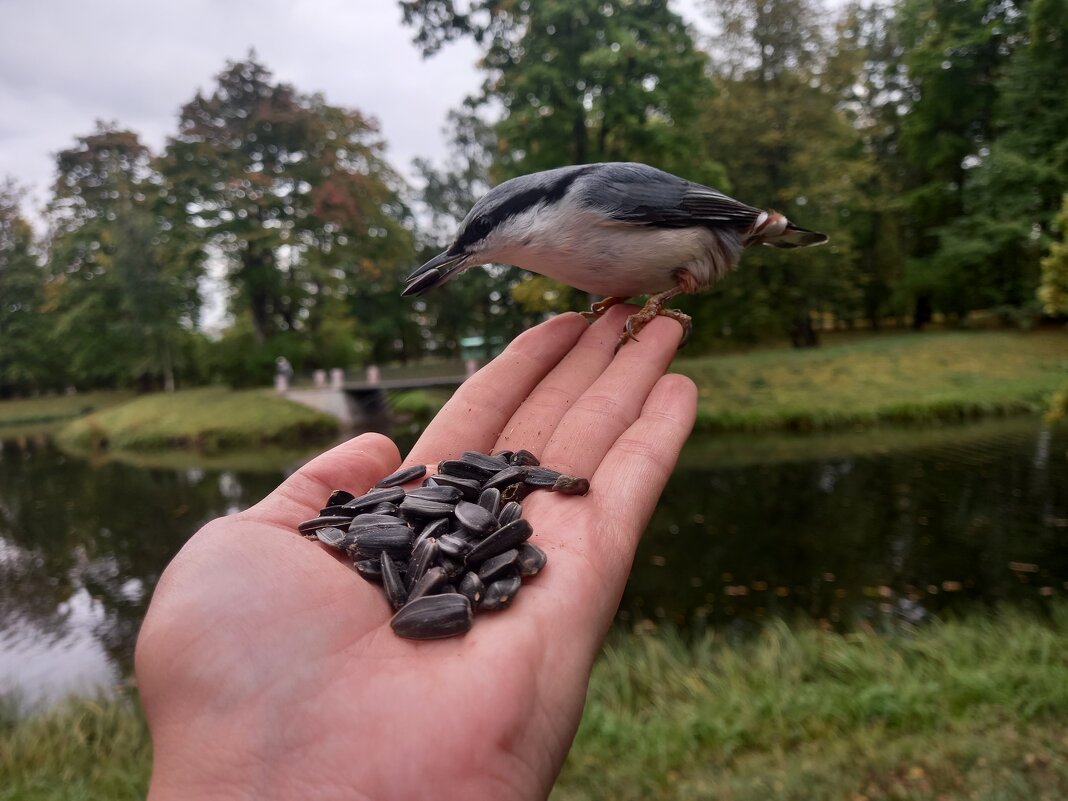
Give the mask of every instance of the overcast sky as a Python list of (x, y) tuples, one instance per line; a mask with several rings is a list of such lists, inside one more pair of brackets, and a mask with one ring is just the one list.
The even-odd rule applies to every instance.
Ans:
[[(355, 108), (378, 119), (392, 165), (410, 177), (413, 157), (442, 158), (446, 151), (442, 128), (448, 113), (480, 84), (475, 45), (465, 41), (452, 44), (425, 61), (411, 43), (411, 31), (401, 26), (401, 14), (395, 0), (105, 0), (0, 0), (0, 177), (11, 176), (31, 190), (27, 212), (40, 210), (54, 176), (54, 155), (94, 129), (95, 120), (113, 121), (138, 133), (156, 153), (176, 127), (178, 111), (200, 89), (208, 91), (227, 60), (242, 60), (251, 47), (279, 80), (288, 82), (304, 93), (322, 92), (330, 103)], [(688, 17), (700, 0), (676, 0)]]
[(446, 148), (441, 131), (447, 112), (479, 86), (475, 46), (466, 42), (457, 43), (425, 61), (410, 42), (411, 30), (402, 27), (397, 3), (392, 0), (152, 0), (0, 0), (0, 176), (10, 175), (32, 189), (31, 207), (42, 205), (53, 177), (55, 153), (72, 145), (75, 137), (92, 132), (96, 119), (112, 120), (139, 133), (156, 153), (175, 129), (179, 109), (199, 89), (209, 90), (227, 60), (241, 60), (252, 47), (279, 80), (292, 83), (302, 92), (322, 92), (332, 104), (356, 108), (379, 119), (392, 164), (407, 174), (414, 156), (443, 157)]

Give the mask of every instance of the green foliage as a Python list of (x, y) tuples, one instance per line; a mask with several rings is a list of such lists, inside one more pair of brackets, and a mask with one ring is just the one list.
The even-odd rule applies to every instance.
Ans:
[(859, 205), (858, 187), (872, 170), (858, 136), (838, 107), (838, 96), (819, 85), (817, 77), (825, 68), (821, 59), (822, 39), (814, 6), (800, 0), (777, 0), (769, 3), (740, 2), (721, 5), (718, 26), (723, 32), (719, 51), (717, 94), (706, 104), (702, 134), (726, 164), (732, 193), (749, 203), (781, 211), (800, 225), (829, 233), (830, 246), (786, 253), (772, 248), (755, 248), (744, 254), (739, 271), (706, 296), (691, 299), (683, 306), (699, 318), (716, 322), (696, 329), (697, 342), (723, 336), (752, 340), (762, 336), (788, 334), (796, 346), (817, 344), (812, 312), (832, 311), (847, 320), (861, 315), (861, 276), (852, 249), (849, 210)]
[(1054, 226), (1062, 233), (1062, 240), (1051, 243), (1048, 255), (1041, 262), (1041, 283), (1037, 293), (1046, 313), (1052, 315), (1068, 316), (1068, 194), (1065, 194), (1060, 214)]
[[(1063, 604), (1054, 604), (1046, 621), (1019, 613), (981, 614), (903, 634), (834, 634), (772, 621), (756, 639), (738, 643), (713, 632), (687, 638), (671, 628), (629, 633), (613, 631), (594, 667), (582, 723), (551, 797), (557, 801), (720, 798), (794, 801), (948, 799), (952, 801), (1016, 801), (1063, 797), (1068, 791), (1068, 766), (1066, 615)], [(152, 751), (143, 715), (133, 696), (124, 695), (112, 700), (75, 701), (25, 720), (0, 718), (0, 799), (46, 801), (105, 798), (121, 801), (146, 797)]]
[(552, 795), (553, 799), (684, 799), (701, 798), (821, 800), (842, 799), (1024, 799), (1062, 796), (1068, 788), (1068, 732), (1062, 722), (1068, 707), (1066, 613), (1059, 604), (1046, 624), (1020, 613), (1005, 613), (988, 620), (979, 615), (887, 637), (865, 631), (845, 636), (773, 622), (754, 641), (738, 643), (712, 632), (687, 640), (672, 629), (611, 636), (591, 678), (585, 713), (568, 760)]
[[(226, 258), (237, 312), (248, 312), (257, 347), (285, 331), (330, 341), (328, 357), (343, 357), (342, 367), (358, 361), (357, 332), (338, 322), (347, 315), (372, 336), (376, 355), (393, 355), (395, 333), (383, 334), (376, 322), (400, 302), (394, 300), (403, 262), (412, 253), (407, 211), (399, 198), (400, 181), (384, 160), (376, 124), (357, 111), (328, 104), (321, 95), (304, 95), (290, 85), (273, 83), (271, 73), (251, 55), (245, 61), (228, 64), (211, 95), (199, 95), (182, 108), (178, 134), (170, 140), (160, 165), (167, 182), (167, 202), (173, 224), (198, 232), (203, 246), (200, 257), (214, 251)], [(319, 359), (315, 350), (307, 356), (312, 363)]]
[(31, 227), (18, 211), (22, 191), (9, 179), (0, 184), (0, 396), (54, 388), (58, 383), (50, 373), (53, 360), (51, 351), (45, 344), (47, 330), (42, 311), (45, 300), (46, 276), (34, 253), (35, 244)]
[(51, 343), (62, 355), (63, 372), (69, 383), (92, 387), (141, 385), (173, 388), (180, 344), (194, 325), (199, 307), (197, 287), (200, 269), (167, 259), (152, 203), (160, 177), (152, 170), (150, 155), (135, 133), (99, 123), (96, 131), (57, 156), (58, 173), (49, 213), (52, 231), (49, 243), (50, 282), (47, 291)]

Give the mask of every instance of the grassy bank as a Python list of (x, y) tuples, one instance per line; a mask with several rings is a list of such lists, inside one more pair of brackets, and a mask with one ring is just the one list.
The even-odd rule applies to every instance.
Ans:
[(800, 351), (790, 349), (760, 350), (740, 354), (676, 360), (674, 369), (693, 378), (700, 389), (697, 428), (705, 430), (817, 430), (886, 423), (930, 423), (1045, 411), (1053, 395), (1068, 382), (1068, 332), (1044, 331), (1031, 333), (1005, 332), (896, 333), (843, 340), (828, 337), (823, 348)]
[[(938, 798), (944, 801), (1018, 801), (1068, 797), (1068, 606), (1060, 605), (1046, 623), (1014, 613), (994, 620), (982, 617), (926, 628), (910, 636), (840, 635), (773, 624), (754, 642), (731, 646), (714, 635), (687, 644), (671, 630), (612, 636), (594, 670), (583, 725), (552, 797), (554, 801), (723, 798), (735, 801), (912, 800)], [(143, 721), (135, 706), (121, 702), (83, 703), (20, 723), (0, 723), (0, 799), (142, 799), (150, 762)]]
[(235, 390), (214, 387), (146, 395), (86, 416), (67, 425), (59, 433), (59, 440), (66, 448), (85, 449), (102, 446), (120, 450), (146, 450), (173, 447), (193, 447), (207, 451), (266, 443), (295, 444), (329, 436), (337, 432), (338, 424), (334, 418), (279, 397), (270, 390)]
[(8, 399), (0, 401), (0, 437), (17, 436), (26, 433), (34, 433), (58, 422), (75, 418), (128, 400), (133, 393), (114, 391), (97, 391), (71, 395), (62, 395), (27, 398)]

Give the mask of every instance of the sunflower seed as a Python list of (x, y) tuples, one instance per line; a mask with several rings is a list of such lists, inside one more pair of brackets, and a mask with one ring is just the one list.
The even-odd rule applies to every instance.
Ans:
[(414, 479), (424, 476), (426, 472), (426, 465), (412, 465), (406, 468), (402, 468), (377, 482), (374, 486), (377, 488), (386, 488), (398, 486)]
[(465, 561), (469, 567), (476, 567), (491, 557), (517, 547), (531, 536), (532, 528), (529, 522), (521, 518), (500, 528), (475, 545), (466, 556)]
[(464, 451), (459, 460), (468, 464), (474, 465), (479, 467), (491, 474), (499, 471), (509, 466), (507, 461), (498, 457), (493, 456), (474, 451)]
[(518, 502), (510, 501), (502, 507), (498, 515), (498, 522), (500, 526), (504, 526), (511, 522), (520, 518), (522, 513), (522, 507)]
[(350, 531), (357, 533), (361, 531), (386, 526), (407, 525), (406, 522), (394, 516), (377, 513), (365, 513), (354, 517), (348, 527)]
[(521, 579), (517, 574), (493, 582), (486, 587), (478, 609), (485, 610), (494, 610), (508, 608), (521, 586)]
[(484, 589), (484, 584), (475, 571), (469, 571), (463, 575), (458, 586), (458, 591), (462, 594), (469, 598), (472, 604), (476, 604), (481, 600)]
[(392, 557), (407, 560), (414, 536), (412, 530), (406, 526), (399, 523), (391, 528), (377, 528), (357, 533), (355, 549), (358, 554), (367, 557), (378, 556), (381, 551), (388, 550)]
[(496, 470), (489, 469), (466, 461), (454, 460), (442, 460), (438, 465), (438, 474), (481, 482), (493, 475)]
[(518, 551), (514, 548), (497, 555), (487, 560), (478, 568), (478, 576), (484, 584), (490, 583), (502, 576), (505, 571), (516, 563), (518, 556)]
[(368, 512), (376, 514), (396, 515), (398, 511), (398, 507), (395, 503), (389, 502), (383, 502), (377, 504), (369, 509)]
[(494, 488), (503, 489), (509, 486), (523, 481), (525, 477), (525, 473), (524, 468), (517, 466), (512, 466), (504, 469), (496, 473), (483, 484), (484, 488)]
[(500, 491), (495, 488), (486, 488), (480, 495), (477, 504), (487, 510), (490, 514), (496, 518), (500, 510)]
[(403, 581), (400, 577), (394, 562), (389, 553), (383, 549), (381, 556), (381, 577), (388, 601), (395, 611), (401, 608), (407, 601), (407, 592)]
[(408, 595), (408, 600), (411, 601), (426, 596), (435, 594), (438, 589), (446, 583), (448, 577), (445, 569), (439, 566), (435, 566), (426, 571), (413, 585)]
[(465, 569), (462, 558), (452, 558), (442, 554), (439, 551), (438, 564), (445, 570), (447, 575), (451, 578), (455, 578), (461, 575)]
[(456, 504), (455, 511), (456, 520), (466, 529), (476, 535), (484, 536), (496, 530), (498, 526), (496, 517), (480, 505), (465, 501), (461, 501)]
[(343, 529), (335, 527), (326, 527), (315, 530), (315, 533), (319, 541), (333, 548), (340, 550), (344, 550), (354, 541), (355, 537)]
[(356, 497), (351, 493), (345, 490), (339, 489), (335, 489), (330, 495), (327, 500), (325, 506), (343, 505)]
[(453, 514), (454, 504), (424, 499), (416, 497), (406, 497), (400, 504), (399, 509), (405, 516), (418, 519), (449, 517)]
[(460, 559), (472, 548), (467, 541), (453, 534), (447, 534), (438, 538), (437, 542), (440, 554), (451, 558)]
[(405, 492), (403, 488), (397, 487), (387, 488), (375, 489), (344, 504), (347, 507), (356, 509), (362, 511), (367, 510), (376, 505), (382, 503), (396, 503), (400, 501), (404, 498)]
[(321, 516), (302, 522), (298, 525), (298, 531), (303, 535), (310, 538), (315, 538), (318, 530), (323, 528), (332, 527), (337, 527), (347, 529), (351, 521), (351, 517), (336, 515), (329, 516)]
[(433, 479), (438, 486), (451, 486), (461, 490), (464, 499), (470, 501), (476, 501), (481, 491), (481, 486), (480, 481), (468, 478), (464, 478), (456, 476), (437, 474)]
[(552, 487), (562, 474), (557, 471), (537, 466), (528, 466), (523, 468), (524, 472), (524, 483), (533, 487)]
[(462, 594), (444, 594), (419, 598), (407, 604), (392, 617), (391, 626), (397, 635), (411, 639), (434, 639), (462, 634), (470, 629), (472, 621), (472, 610), (470, 600)]
[(359, 575), (366, 580), (375, 583), (382, 583), (382, 574), (381, 561), (378, 559), (358, 559), (353, 561), (354, 567)]
[(511, 463), (511, 459), (514, 457), (514, 452), (509, 450), (500, 450), (502, 451), (497, 451), (491, 454), (493, 457), (504, 460), (506, 462)]
[(542, 569), (547, 562), (547, 556), (544, 551), (534, 544), (528, 541), (521, 544), (518, 549), (517, 566), (521, 576), (525, 577), (534, 575)]
[(426, 538), (421, 540), (413, 548), (411, 558), (409, 559), (405, 581), (406, 586), (410, 591), (414, 583), (425, 574), (435, 562), (438, 556), (438, 544), (436, 538)]
[(445, 486), (429, 487), (417, 488), (409, 491), (406, 496), (406, 500), (413, 498), (444, 503), (455, 503), (463, 497), (463, 492), (459, 489), (455, 487)]
[(529, 450), (522, 449), (515, 452), (509, 461), (510, 464), (524, 466), (540, 466), (540, 461)]
[(319, 516), (342, 516), (351, 518), (358, 514), (358, 511), (342, 505), (333, 505), (323, 507), (319, 512)]
[(558, 492), (570, 495), (585, 495), (589, 492), (590, 485), (588, 479), (567, 475), (560, 475), (550, 488), (550, 492)]

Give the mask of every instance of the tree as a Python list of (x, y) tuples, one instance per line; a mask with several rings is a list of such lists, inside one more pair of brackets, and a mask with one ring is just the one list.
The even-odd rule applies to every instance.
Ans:
[[(161, 165), (169, 184), (175, 225), (187, 225), (201, 233), (203, 254), (214, 253), (224, 257), (235, 293), (233, 313), (249, 315), (255, 343), (261, 347), (283, 332), (299, 332), (312, 347), (293, 363), (318, 366), (315, 342), (347, 340), (348, 363), (359, 355), (358, 328), (368, 332), (383, 310), (379, 307), (400, 284), (396, 274), (411, 248), (409, 215), (399, 196), (400, 180), (385, 161), (375, 122), (357, 111), (328, 104), (321, 95), (304, 95), (288, 84), (274, 83), (268, 69), (251, 55), (244, 61), (227, 63), (210, 95), (199, 94), (181, 109), (179, 133), (169, 140)], [(370, 333), (378, 350), (392, 352), (395, 333)]]
[(1060, 214), (1055, 223), (1055, 228), (1059, 230), (1062, 236), (1062, 241), (1056, 241), (1051, 244), (1049, 252), (1041, 261), (1041, 282), (1038, 292), (1038, 297), (1043, 306), (1043, 310), (1050, 315), (1068, 316), (1068, 194), (1065, 193)]
[(823, 43), (817, 10), (806, 0), (743, 0), (716, 5), (718, 36), (714, 41), (717, 95), (706, 105), (702, 130), (709, 148), (716, 147), (726, 164), (732, 194), (745, 202), (780, 211), (801, 225), (828, 232), (831, 245), (787, 254), (767, 248), (753, 248), (744, 255), (739, 272), (725, 279), (710, 295), (689, 300), (686, 306), (721, 324), (718, 331), (708, 326), (702, 336), (724, 335), (751, 338), (770, 333), (787, 333), (796, 347), (819, 344), (813, 313), (832, 310), (845, 317), (857, 315), (860, 304), (859, 280), (851, 246), (848, 214), (857, 204), (856, 189), (872, 170), (855, 130), (837, 109), (838, 97), (824, 83)]
[[(486, 49), (482, 64), (486, 77), (481, 94), (470, 103), (500, 112), (493, 126), (491, 176), (495, 181), (563, 165), (618, 160), (643, 161), (703, 183), (722, 183), (724, 173), (718, 162), (705, 156), (698, 130), (701, 103), (711, 92), (705, 56), (697, 50), (685, 22), (662, 0), (545, 0), (535, 3), (502, 3), (497, 0), (476, 0), (462, 11), (453, 0), (409, 0), (400, 3), (406, 23), (416, 28), (416, 42), (427, 56), (458, 37), (471, 37)], [(510, 290), (530, 314), (584, 304), (585, 295), (540, 276), (523, 275)]]
[[(900, 198), (906, 183), (906, 171), (900, 148), (902, 124), (909, 110), (910, 88), (904, 61), (905, 54), (894, 17), (894, 5), (853, 3), (844, 8), (836, 26), (836, 36), (823, 80), (839, 99), (839, 107), (857, 133), (861, 150), (854, 160), (851, 175), (856, 185), (846, 223), (853, 246), (863, 315), (873, 328), (879, 328), (884, 317), (906, 312), (902, 290), (907, 233)], [(864, 161), (867, 169), (855, 169)]]
[(151, 154), (134, 133), (111, 124), (98, 123), (95, 133), (77, 139), (77, 144), (57, 155), (57, 176), (48, 212), (51, 228), (47, 251), (50, 274), (49, 307), (54, 314), (52, 337), (63, 354), (69, 382), (92, 386), (123, 386), (137, 380), (146, 386), (174, 386), (175, 346), (179, 338), (193, 327), (199, 305), (196, 286), (201, 274), (184, 264), (163, 259), (163, 227), (154, 210), (162, 178), (153, 170)]
[(33, 230), (20, 213), (20, 202), (24, 193), (9, 177), (0, 183), (0, 397), (54, 387), (56, 382), (50, 375), (46, 333), (47, 329), (42, 310), (45, 290), (45, 275), (36, 257)]
[[(910, 172), (906, 203), (912, 230), (908, 282), (915, 298), (914, 325), (922, 326), (935, 308), (957, 314), (988, 304), (999, 294), (995, 288), (1004, 274), (998, 253), (1007, 245), (1019, 248), (1019, 231), (1011, 223), (1008, 229), (982, 212), (983, 178), (976, 182), (971, 173), (988, 155), (996, 134), (995, 111), (999, 90), (999, 77), (1016, 50), (1025, 16), (1021, 5), (1011, 0), (906, 0), (899, 9), (898, 20), (912, 94), (910, 114), (903, 121), (902, 144)], [(1010, 291), (1010, 300), (1019, 300), (1019, 292)]]

